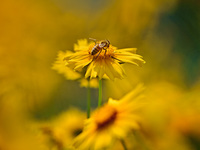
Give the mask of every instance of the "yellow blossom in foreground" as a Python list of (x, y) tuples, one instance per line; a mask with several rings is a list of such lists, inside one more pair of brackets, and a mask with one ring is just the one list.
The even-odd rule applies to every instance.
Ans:
[(87, 39), (81, 39), (83, 40), (78, 40), (78, 44), (75, 44), (74, 49), (75, 53), (68, 55), (65, 59), (70, 67), (71, 67), (77, 71), (85, 71), (85, 78), (91, 77), (89, 79), (99, 77), (100, 80), (103, 76), (105, 76), (109, 77), (112, 81), (114, 78), (118, 78), (122, 79), (124, 77), (125, 73), (125, 72), (122, 66), (123, 63), (130, 63), (138, 66), (143, 63), (145, 63), (145, 62), (142, 58), (142, 56), (136, 54), (136, 48), (132, 48), (118, 49), (110, 44), (106, 50), (102, 50), (100, 54), (98, 51), (95, 55), (92, 55), (92, 49), (94, 48), (95, 44), (94, 42), (88, 43)]
[(90, 118), (86, 120), (83, 132), (76, 138), (74, 144), (75, 148), (80, 149), (87, 149), (92, 148), (90, 149), (98, 150), (103, 148), (107, 148), (112, 145), (114, 141), (123, 139), (130, 133), (134, 130), (138, 130), (140, 127), (139, 128), (139, 123), (141, 119), (139, 115), (138, 114), (138, 110), (141, 106), (143, 104), (139, 102), (143, 97), (144, 96), (140, 94), (143, 90), (142, 86), (138, 86), (137, 88), (129, 93), (120, 100), (114, 100), (110, 98), (107, 104), (106, 104), (102, 107), (96, 110)]

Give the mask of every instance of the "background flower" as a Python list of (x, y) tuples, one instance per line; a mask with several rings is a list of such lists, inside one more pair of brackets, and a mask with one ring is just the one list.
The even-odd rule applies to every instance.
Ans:
[[(88, 80), (84, 78), (84, 74), (80, 72), (77, 72), (73, 69), (67, 66), (67, 63), (65, 59), (67, 56), (71, 54), (70, 51), (62, 52), (61, 50), (58, 54), (57, 60), (53, 63), (52, 69), (57, 70), (59, 74), (63, 74), (67, 80), (75, 80), (80, 82), (80, 86), (82, 87), (86, 87), (87, 88), (89, 84), (90, 81), (90, 87), (93, 88), (97, 88), (98, 86), (98, 80), (96, 79)], [(76, 46), (75, 44), (75, 48), (76, 50)]]
[(55, 118), (50, 121), (46, 122), (36, 122), (36, 126), (34, 127), (38, 132), (38, 138), (45, 147), (51, 149), (56, 149), (60, 150), (68, 148), (73, 148), (72, 145), (72, 143), (75, 137), (79, 135), (82, 131), (83, 129), (84, 121), (86, 118), (86, 117), (85, 113), (79, 110), (74, 108), (70, 108), (70, 109), (62, 113), (58, 116), (54, 117)]

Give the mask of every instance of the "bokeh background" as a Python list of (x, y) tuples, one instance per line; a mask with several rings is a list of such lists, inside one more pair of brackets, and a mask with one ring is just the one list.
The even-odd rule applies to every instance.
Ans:
[[(87, 89), (80, 86), (78, 82), (66, 80), (65, 77), (52, 70), (52, 65), (56, 59), (58, 51), (73, 50), (74, 43), (79, 39), (89, 38), (90, 37), (98, 39), (109, 39), (113, 45), (119, 48), (125, 48), (134, 47), (138, 48), (137, 53), (143, 56), (147, 63), (141, 67), (129, 65), (124, 65), (127, 76), (124, 80), (108, 81), (103, 81), (103, 100), (106, 101), (110, 97), (118, 99), (135, 87), (138, 83), (143, 83), (146, 88), (146, 99), (148, 104), (142, 113), (145, 121), (142, 141), (146, 143), (148, 149), (158, 149), (162, 150), (175, 149), (185, 150), (192, 149), (200, 149), (200, 104), (199, 100), (200, 96), (200, 11), (200, 2), (197, 0), (137, 0), (133, 1), (129, 0), (72, 0), (17, 0), (2, 0), (0, 7), (0, 150), (49, 149), (46, 143), (41, 142), (36, 129), (40, 123), (56, 119), (61, 114), (67, 111), (73, 107), (77, 108), (84, 112), (86, 108)], [(92, 89), (92, 106), (94, 109), (97, 105), (98, 89)], [(144, 149), (147, 147), (141, 147), (139, 143), (136, 149)]]

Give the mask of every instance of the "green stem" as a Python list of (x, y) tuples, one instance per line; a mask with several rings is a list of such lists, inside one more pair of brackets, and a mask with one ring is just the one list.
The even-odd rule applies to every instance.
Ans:
[(124, 140), (120, 139), (122, 140), (120, 140), (122, 145), (124, 149), (124, 150), (128, 150), (128, 149)]
[(144, 150), (149, 150), (150, 149), (144, 141), (141, 136), (138, 132), (134, 132), (133, 134), (138, 144), (140, 144)]
[(99, 80), (99, 93), (98, 106), (99, 108), (102, 104), (102, 80)]
[(87, 94), (87, 118), (90, 118), (91, 102), (91, 96), (90, 85), (90, 81), (88, 81)]

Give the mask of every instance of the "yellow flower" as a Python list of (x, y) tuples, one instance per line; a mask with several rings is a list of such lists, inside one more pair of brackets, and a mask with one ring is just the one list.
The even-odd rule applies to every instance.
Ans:
[(83, 132), (75, 139), (74, 144), (75, 148), (80, 149), (87, 149), (91, 148), (95, 150), (95, 149), (99, 149), (108, 147), (113, 144), (113, 142), (117, 140), (118, 139), (124, 139), (131, 131), (140, 129), (139, 124), (139, 123), (141, 119), (138, 114), (137, 110), (141, 107), (141, 103), (137, 102), (142, 99), (144, 95), (140, 95), (143, 90), (142, 86), (138, 86), (137, 88), (129, 93), (120, 100), (114, 100), (110, 98), (107, 104), (106, 104), (102, 107), (101, 108), (96, 110), (90, 118), (86, 120)]
[(80, 78), (81, 76), (81, 74), (77, 72), (76, 72), (72, 69), (66, 66), (66, 62), (64, 60), (65, 57), (71, 53), (68, 51), (65, 52), (59, 51), (57, 59), (53, 65), (52, 69), (59, 71), (57, 72), (61, 74), (62, 74), (67, 78), (65, 79), (71, 80), (75, 80)]
[(103, 50), (99, 53), (98, 51), (95, 55), (92, 55), (92, 49), (94, 48), (95, 44), (94, 42), (90, 42), (90, 43), (85, 39), (81, 40), (78, 40), (78, 44), (75, 44), (74, 49), (75, 53), (68, 55), (65, 59), (67, 62), (69, 66), (70, 66), (77, 71), (81, 71), (80, 70), (84, 71), (85, 66), (86, 67), (85, 76), (85, 78), (91, 77), (89, 79), (99, 77), (100, 80), (103, 76), (108, 76), (112, 81), (114, 78), (118, 78), (122, 79), (124, 77), (125, 73), (125, 72), (121, 64), (125, 63), (129, 63), (134, 64), (138, 66), (143, 63), (145, 63), (145, 62), (142, 58), (142, 56), (136, 54), (136, 48), (132, 48), (118, 49), (110, 44), (108, 48), (105, 49), (107, 50)]
[(82, 132), (84, 124), (84, 119), (86, 119), (86, 114), (77, 109), (73, 108), (72, 108), (64, 112), (60, 115), (50, 122), (40, 126), (41, 132), (42, 130), (41, 138), (47, 146), (51, 148), (63, 149), (64, 148), (70, 148), (72, 144), (73, 139)]
[(70, 54), (73, 52), (67, 51), (65, 52), (59, 51), (57, 59), (54, 63), (52, 67), (52, 69), (57, 70), (59, 74), (63, 74), (64, 75), (66, 79), (71, 80), (78, 80), (80, 82), (80, 86), (83, 87), (88, 87), (88, 83), (90, 82), (90, 87), (92, 88), (96, 88), (98, 87), (98, 83), (97, 79), (88, 80), (84, 78), (84, 74), (83, 74), (80, 72), (76, 71), (68, 66), (67, 66), (68, 64), (64, 58), (70, 56)]

